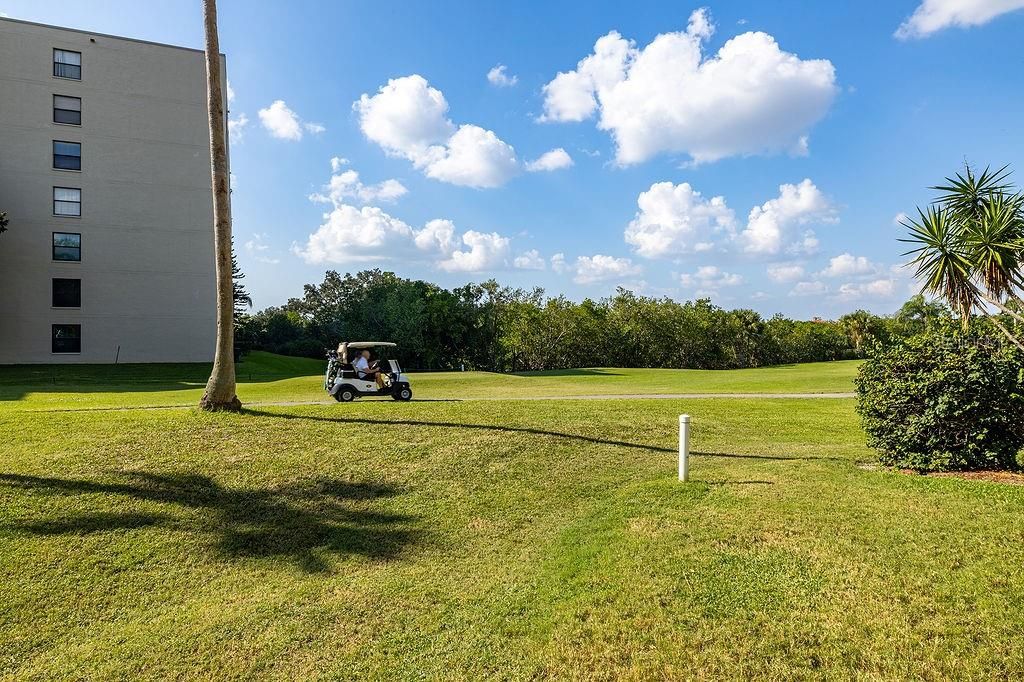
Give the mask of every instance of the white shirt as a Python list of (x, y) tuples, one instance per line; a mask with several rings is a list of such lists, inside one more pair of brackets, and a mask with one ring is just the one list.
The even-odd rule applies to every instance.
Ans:
[(368, 373), (369, 368), (369, 364), (366, 358), (359, 356), (353, 364), (354, 368), (360, 375), (364, 375)]

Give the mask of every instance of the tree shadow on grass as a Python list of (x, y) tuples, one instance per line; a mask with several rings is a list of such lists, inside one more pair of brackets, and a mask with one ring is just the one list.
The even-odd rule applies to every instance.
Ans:
[[(356, 417), (326, 417), (311, 415), (270, 412), (244, 408), (243, 413), (256, 416), (292, 420), (304, 420), (343, 424), (361, 424), (385, 427), (392, 426), (410, 426), (492, 431), (529, 434), (561, 438), (593, 444), (639, 449), (655, 452), (677, 454), (677, 449), (647, 444), (566, 433), (530, 427), (446, 422), (437, 422), (405, 419), (393, 420)], [(765, 455), (690, 451), (691, 456), (782, 461), (848, 461), (841, 457)]]
[[(19, 401), (30, 393), (84, 394), (141, 392), (145, 393), (203, 389), (211, 372), (211, 363), (121, 363), (117, 364), (54, 364), (8, 365), (0, 366), (0, 401)], [(257, 359), (248, 357), (236, 365), (238, 382), (248, 384), (272, 382), (293, 378), (319, 375), (322, 370), (314, 369), (297, 358), (283, 359), (292, 361), (269, 366)]]
[(841, 457), (812, 455), (808, 456), (768, 455), (727, 453), (721, 452), (710, 452), (692, 451), (689, 453), (693, 456), (713, 458), (724, 458), (747, 459), (778, 461), (821, 461), (848, 462), (852, 460)]
[(525, 371), (513, 373), (513, 376), (528, 378), (563, 377), (592, 376), (624, 376), (623, 372), (600, 368), (577, 368), (573, 369), (549, 370), (543, 370)]
[(209, 536), (212, 548), (221, 556), (231, 559), (286, 559), (309, 573), (329, 570), (325, 555), (356, 555), (379, 561), (394, 560), (423, 536), (411, 516), (369, 510), (375, 500), (400, 494), (397, 488), (383, 484), (324, 479), (272, 489), (226, 488), (207, 476), (195, 474), (160, 474), (137, 472), (122, 475), (122, 482), (106, 482), (0, 473), (0, 486), (59, 496), (98, 494), (171, 505), (201, 512), (188, 520), (166, 513), (88, 513), (41, 521), (15, 523), (7, 529), (32, 535), (72, 535), (158, 526), (169, 527)]
[(748, 485), (774, 485), (774, 481), (760, 480), (729, 480), (725, 479), (719, 480), (711, 480), (691, 479), (691, 482), (695, 483), (699, 483), (710, 486), (725, 486)]

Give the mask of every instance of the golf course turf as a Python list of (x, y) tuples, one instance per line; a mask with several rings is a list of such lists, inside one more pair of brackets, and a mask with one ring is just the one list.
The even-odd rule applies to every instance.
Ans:
[[(207, 414), (190, 407), (156, 410), (110, 408), (195, 404), (203, 368), (61, 369), (0, 368), (0, 678), (286, 678), (469, 679), (492, 678), (1019, 678), (1024, 669), (1024, 488), (975, 481), (909, 476), (858, 466), (872, 461), (850, 399), (501, 400), (525, 396), (664, 393), (840, 393), (850, 391), (855, 362), (722, 372), (601, 369), (538, 375), (425, 374), (412, 377), (418, 402), (364, 400), (349, 404), (274, 406), (255, 402), (323, 400), (318, 364), (283, 359), (256, 356), (251, 383), (240, 367), (243, 414)], [(682, 412), (693, 416), (691, 484), (675, 480), (677, 417)]]

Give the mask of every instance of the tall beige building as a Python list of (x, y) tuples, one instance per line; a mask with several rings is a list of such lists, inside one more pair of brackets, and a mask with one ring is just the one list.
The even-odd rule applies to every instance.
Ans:
[(8, 212), (9, 231), (0, 235), (0, 364), (43, 363), (183, 362), (212, 360), (215, 338), (215, 282), (209, 142), (205, 89), (205, 64), (203, 51), (0, 18), (0, 211)]

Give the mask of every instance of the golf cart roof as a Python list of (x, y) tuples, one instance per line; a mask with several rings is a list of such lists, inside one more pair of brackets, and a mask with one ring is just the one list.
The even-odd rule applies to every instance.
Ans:
[(349, 348), (357, 349), (377, 347), (397, 347), (397, 344), (392, 342), (370, 341), (355, 341), (351, 342), (343, 342), (340, 344)]

